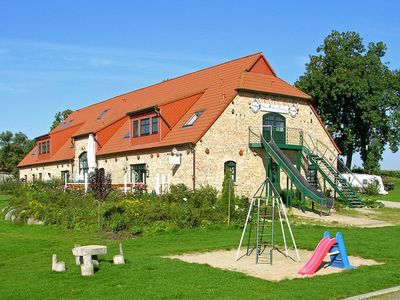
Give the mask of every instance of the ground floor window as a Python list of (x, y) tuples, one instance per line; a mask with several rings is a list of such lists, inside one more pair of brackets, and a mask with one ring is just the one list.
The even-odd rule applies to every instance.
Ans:
[(228, 171), (230, 172), (233, 181), (236, 182), (236, 162), (232, 161), (226, 161), (224, 164), (224, 174)]
[(64, 184), (66, 180), (68, 183), (69, 181), (70, 175), (69, 171), (61, 171), (61, 179)]
[(43, 180), (42, 173), (39, 173), (39, 181), (42, 181)]
[(87, 174), (88, 172), (88, 165), (87, 156), (87, 152), (83, 152), (79, 157), (79, 174)]
[(130, 177), (131, 183), (139, 183), (146, 184), (146, 179), (147, 173), (146, 164), (134, 164), (130, 166), (130, 171), (131, 179)]

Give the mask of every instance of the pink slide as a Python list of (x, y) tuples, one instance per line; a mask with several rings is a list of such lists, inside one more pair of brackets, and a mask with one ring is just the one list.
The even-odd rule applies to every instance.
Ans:
[(313, 275), (317, 270), (321, 264), (324, 259), (326, 255), (334, 244), (336, 243), (336, 238), (331, 239), (327, 237), (324, 237), (319, 243), (316, 248), (313, 254), (306, 264), (298, 271), (299, 274), (306, 275)]

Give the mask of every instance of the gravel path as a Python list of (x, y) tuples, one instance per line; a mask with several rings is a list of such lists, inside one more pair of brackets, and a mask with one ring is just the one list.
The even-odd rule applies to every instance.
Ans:
[[(335, 212), (332, 212), (330, 216), (320, 216), (319, 214), (308, 211), (304, 213), (300, 210), (293, 208), (293, 214), (296, 216), (308, 219), (311, 219), (326, 223), (335, 223), (341, 225), (345, 225), (357, 227), (370, 228), (381, 227), (392, 226), (394, 225), (390, 223), (385, 221), (371, 219), (371, 218), (360, 216), (352, 216), (342, 215)], [(366, 210), (366, 213), (372, 213), (374, 212)]]
[(385, 207), (392, 208), (400, 208), (400, 202), (386, 201), (379, 201), (384, 204)]

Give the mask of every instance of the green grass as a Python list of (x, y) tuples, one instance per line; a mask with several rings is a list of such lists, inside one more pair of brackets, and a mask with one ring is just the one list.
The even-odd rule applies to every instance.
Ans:
[(386, 195), (367, 196), (363, 195), (363, 197), (378, 200), (389, 201), (400, 202), (400, 178), (392, 177), (387, 177), (385, 180), (387, 181), (394, 182), (394, 188)]
[[(190, 264), (180, 261), (161, 258), (160, 256), (189, 252), (223, 249), (230, 249), (236, 247), (240, 236), (240, 228), (224, 228), (184, 230), (156, 236), (150, 236), (124, 241), (124, 249), (127, 265), (115, 266), (111, 263), (113, 254), (117, 253), (118, 241), (107, 241), (104, 237), (94, 234), (68, 231), (52, 227), (18, 225), (0, 219), (0, 299), (118, 299), (240, 299), (254, 298), (259, 299), (336, 299), (398, 285), (400, 281), (400, 264), (399, 257), (400, 227), (393, 227), (370, 229), (360, 229), (348, 228), (342, 229), (349, 254), (377, 260), (386, 264), (369, 267), (362, 267), (337, 274), (276, 282), (270, 282), (248, 276), (241, 273), (216, 269), (206, 265)], [(74, 243), (85, 244), (107, 244), (109, 253), (101, 258), (99, 271), (93, 277), (82, 277), (71, 253)], [(293, 228), (299, 248), (313, 249), (321, 238), (324, 230), (329, 229), (333, 234), (336, 229), (319, 226), (298, 225)], [(54, 252), (69, 265), (67, 272), (58, 274), (50, 272), (51, 256)], [(4, 205), (6, 200), (4, 196), (0, 196), (0, 205)]]

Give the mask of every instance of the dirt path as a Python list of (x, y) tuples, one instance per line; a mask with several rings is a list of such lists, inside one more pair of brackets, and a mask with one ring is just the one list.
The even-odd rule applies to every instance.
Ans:
[(385, 207), (392, 208), (400, 208), (400, 202), (388, 201), (381, 201), (379, 202), (383, 203)]
[[(376, 227), (380, 227), (393, 226), (393, 224), (385, 221), (379, 220), (375, 220), (367, 217), (359, 216), (352, 216), (344, 215), (334, 212), (332, 212), (330, 216), (326, 215), (321, 216), (318, 214), (307, 210), (304, 214), (300, 209), (293, 208), (292, 211), (295, 216), (303, 218), (316, 220), (320, 222), (327, 223), (336, 223), (340, 225), (345, 225), (357, 227), (371, 228)], [(375, 211), (366, 209), (357, 209), (364, 214), (375, 214)]]
[[(169, 256), (166, 258), (177, 259), (190, 263), (207, 264), (213, 267), (223, 269), (244, 273), (248, 275), (272, 281), (279, 281), (285, 279), (302, 278), (306, 277), (297, 273), (312, 255), (313, 251), (299, 250), (301, 262), (296, 262), (291, 259), (286, 257), (278, 252), (274, 250), (273, 261), (273, 265), (265, 264), (255, 264), (255, 254), (248, 256), (243, 256), (239, 261), (235, 261), (236, 250), (220, 251), (202, 253), (195, 253), (173, 256)], [(379, 264), (375, 261), (357, 257), (349, 256), (350, 263), (357, 267), (363, 265), (367, 266)], [(341, 272), (346, 270), (328, 267), (319, 270), (314, 276), (324, 275)], [(242, 254), (244, 254), (246, 250), (242, 250)], [(289, 254), (294, 256), (294, 252)]]

